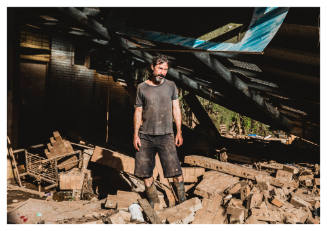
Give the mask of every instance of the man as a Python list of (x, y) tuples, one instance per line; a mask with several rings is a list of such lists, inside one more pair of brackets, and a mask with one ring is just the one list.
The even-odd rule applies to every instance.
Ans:
[[(159, 199), (152, 175), (155, 164), (155, 154), (158, 152), (163, 169), (164, 175), (167, 178), (172, 176), (177, 193), (179, 203), (185, 201), (185, 196), (184, 181), (175, 145), (179, 147), (183, 144), (181, 125), (181, 113), (179, 105), (177, 88), (174, 82), (165, 79), (168, 69), (168, 60), (166, 56), (161, 55), (154, 57), (151, 67), (152, 73), (149, 79), (138, 85), (136, 97), (134, 119), (134, 134), (133, 143), (134, 147), (137, 151), (135, 161), (135, 175), (143, 179), (145, 184), (146, 194), (152, 208), (155, 203), (159, 203)], [(173, 117), (175, 121), (177, 132), (174, 139), (173, 126)]]

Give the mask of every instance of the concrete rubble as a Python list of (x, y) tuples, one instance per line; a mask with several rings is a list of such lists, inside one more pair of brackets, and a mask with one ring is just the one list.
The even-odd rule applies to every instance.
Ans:
[[(145, 196), (144, 187), (142, 180), (133, 175), (134, 167), (134, 158), (108, 149), (81, 145), (80, 149), (82, 154), (81, 164), (77, 164), (71, 168), (73, 162), (69, 162), (69, 168), (58, 169), (58, 184), (56, 188), (42, 192), (12, 185), (8, 185), (8, 193), (16, 191), (33, 194), (35, 197), (23, 201), (15, 199), (7, 208), (8, 223), (27, 224), (57, 224), (72, 223), (95, 224), (137, 224), (142, 223), (165, 224), (308, 224), (320, 224), (320, 168), (319, 164), (313, 165), (285, 164), (274, 162), (258, 162), (251, 164), (234, 163), (229, 160), (220, 161), (216, 159), (202, 156), (186, 156), (182, 165), (182, 169), (185, 181), (187, 200), (179, 205), (170, 179), (164, 179), (158, 157), (154, 171), (155, 184), (158, 190), (161, 205), (151, 209)], [(91, 186), (98, 178), (93, 171), (101, 166), (108, 167), (117, 173), (129, 188), (118, 188), (112, 192), (108, 192), (100, 199), (99, 189)], [(63, 139), (54, 133), (55, 140), (51, 137), (50, 155), (59, 155), (58, 150), (66, 147), (69, 141), (60, 143)], [(139, 204), (145, 222), (132, 220), (129, 208), (132, 204)], [(91, 164), (94, 168), (89, 168)]]

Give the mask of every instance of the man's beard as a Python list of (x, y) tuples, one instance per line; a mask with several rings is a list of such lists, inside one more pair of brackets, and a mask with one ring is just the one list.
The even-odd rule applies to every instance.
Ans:
[(158, 84), (162, 83), (164, 76), (162, 75), (157, 75), (153, 77), (153, 80), (155, 84)]

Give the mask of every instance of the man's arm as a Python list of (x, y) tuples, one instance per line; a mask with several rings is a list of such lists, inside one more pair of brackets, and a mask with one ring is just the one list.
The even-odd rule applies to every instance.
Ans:
[(135, 108), (134, 117), (134, 133), (133, 142), (134, 148), (138, 151), (139, 151), (139, 147), (141, 147), (141, 143), (140, 140), (138, 133), (139, 133), (139, 129), (141, 125), (142, 121), (142, 107), (137, 107)]
[(173, 115), (175, 122), (177, 131), (175, 141), (176, 146), (178, 147), (182, 145), (183, 143), (182, 133), (181, 126), (182, 119), (181, 112), (179, 104), (179, 100), (177, 99), (175, 100), (173, 100)]

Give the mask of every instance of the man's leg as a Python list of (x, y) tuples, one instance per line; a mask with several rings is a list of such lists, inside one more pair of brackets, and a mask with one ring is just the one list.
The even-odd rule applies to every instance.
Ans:
[(149, 177), (151, 178), (144, 178), (145, 189), (146, 195), (152, 208), (154, 208), (154, 204), (156, 203), (160, 203), (160, 202), (157, 191), (156, 186), (155, 188), (153, 177)]
[(181, 176), (177, 176), (173, 178), (173, 180), (176, 191), (178, 199), (178, 202), (181, 203), (185, 201), (186, 200), (185, 191), (183, 175), (179, 175)]

